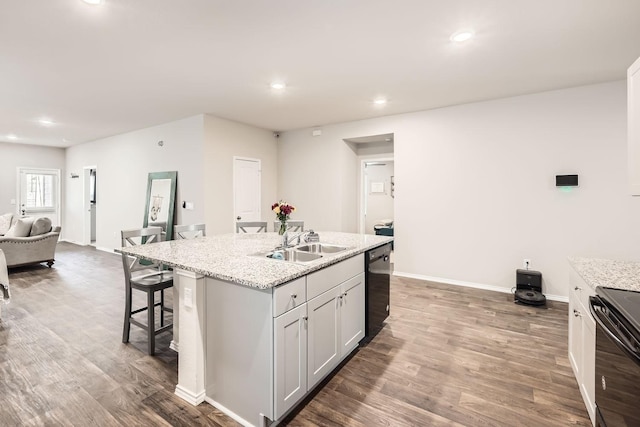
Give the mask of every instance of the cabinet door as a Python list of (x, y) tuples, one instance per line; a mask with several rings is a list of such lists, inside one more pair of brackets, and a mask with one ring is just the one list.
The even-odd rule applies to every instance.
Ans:
[(582, 355), (583, 351), (582, 334), (582, 324), (581, 317), (583, 314), (580, 309), (581, 306), (578, 300), (578, 296), (573, 290), (570, 294), (569, 307), (569, 318), (568, 323), (569, 329), (568, 333), (569, 343), (569, 355), (570, 363), (574, 371), (574, 374), (578, 383), (581, 383), (582, 373)]
[(299, 400), (307, 393), (307, 305), (303, 304), (274, 319), (274, 362), (275, 396), (274, 411), (277, 420)]
[(341, 290), (342, 292), (339, 299), (341, 322), (341, 358), (345, 356), (358, 346), (359, 341), (364, 337), (365, 321), (365, 297), (364, 274), (361, 274), (341, 284)]
[(340, 359), (340, 346), (339, 341), (340, 323), (339, 297), (341, 293), (341, 287), (337, 286), (332, 289), (308, 301), (308, 388), (310, 389), (316, 384), (337, 365)]

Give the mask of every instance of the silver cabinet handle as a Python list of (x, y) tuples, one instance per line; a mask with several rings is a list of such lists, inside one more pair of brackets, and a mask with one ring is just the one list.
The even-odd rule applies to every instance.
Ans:
[(577, 286), (575, 286), (574, 290), (578, 291), (581, 290), (583, 289)]
[(573, 312), (574, 312), (574, 316), (577, 317), (581, 316), (581, 314), (578, 310), (574, 309)]
[(302, 316), (302, 320), (308, 321), (306, 320), (308, 320), (308, 316), (304, 316), (303, 318)]
[(297, 294), (291, 294), (291, 298), (293, 299), (297, 298)]

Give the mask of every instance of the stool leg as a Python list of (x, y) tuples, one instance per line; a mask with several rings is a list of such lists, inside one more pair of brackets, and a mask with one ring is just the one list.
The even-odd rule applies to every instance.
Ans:
[(164, 289), (163, 289), (159, 292), (161, 292), (160, 303), (160, 326), (163, 327), (164, 325)]
[(129, 284), (126, 284), (125, 295), (125, 306), (124, 321), (122, 343), (129, 343), (130, 331), (130, 325), (132, 297), (132, 290)]
[(148, 306), (147, 313), (148, 311), (148, 326), (147, 330), (148, 334), (148, 355), (154, 355), (155, 351), (155, 311), (154, 302), (155, 304), (154, 292), (150, 291), (147, 292), (148, 300), (147, 304)]

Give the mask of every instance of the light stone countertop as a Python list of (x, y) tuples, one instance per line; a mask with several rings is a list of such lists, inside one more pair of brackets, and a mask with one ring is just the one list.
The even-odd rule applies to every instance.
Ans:
[(176, 240), (116, 249), (118, 252), (136, 256), (153, 261), (157, 261), (172, 267), (189, 271), (222, 280), (263, 289), (271, 288), (308, 274), (386, 243), (393, 241), (393, 237), (363, 234), (332, 232), (318, 232), (321, 243), (345, 246), (349, 249), (332, 255), (327, 253), (319, 260), (306, 264), (301, 264), (251, 255), (258, 253), (271, 251), (281, 243), (281, 237), (276, 233), (230, 234), (218, 235), (186, 240)]
[(569, 261), (575, 270), (594, 291), (596, 286), (600, 286), (640, 292), (640, 262), (588, 258), (574, 257), (569, 257)]

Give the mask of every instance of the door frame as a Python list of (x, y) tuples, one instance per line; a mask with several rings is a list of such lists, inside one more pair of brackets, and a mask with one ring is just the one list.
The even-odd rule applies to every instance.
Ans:
[[(395, 169), (395, 161), (394, 157), (384, 156), (386, 157), (376, 157), (361, 159), (360, 168), (359, 193), (360, 206), (358, 220), (358, 229), (360, 234), (365, 234), (367, 196), (366, 192), (367, 188), (367, 180), (365, 164), (367, 163), (384, 162), (394, 162), (394, 171)], [(395, 209), (395, 201), (394, 203), (394, 211)]]
[[(82, 189), (83, 228), (82, 245), (86, 246), (91, 244), (91, 213), (90, 190), (90, 173), (91, 169), (95, 169), (97, 171), (97, 165), (92, 165), (88, 166), (84, 166), (82, 178), (83, 182)], [(96, 243), (97, 245), (97, 238)]]
[(259, 186), (257, 206), (258, 206), (258, 219), (255, 221), (260, 221), (262, 217), (261, 205), (262, 187), (261, 189), (262, 181), (262, 172), (261, 159), (242, 156), (233, 156), (232, 177), (233, 192), (232, 196), (233, 200), (232, 201), (233, 205), (232, 230), (236, 231), (235, 230), (235, 226), (237, 214), (235, 211), (236, 205), (236, 160), (250, 161), (257, 162), (258, 166), (259, 178)]

